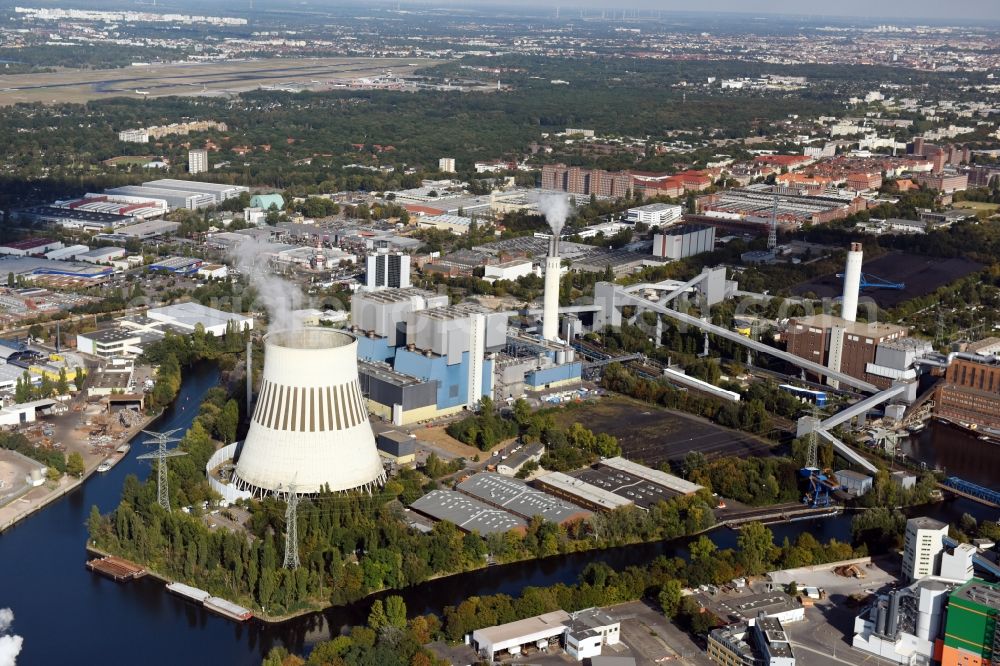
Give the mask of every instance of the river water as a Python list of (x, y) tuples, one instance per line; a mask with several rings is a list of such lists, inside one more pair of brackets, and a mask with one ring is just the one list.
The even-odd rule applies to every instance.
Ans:
[(992, 439), (982, 440), (967, 431), (956, 426), (931, 420), (922, 432), (900, 443), (902, 449), (910, 457), (924, 462), (931, 468), (939, 467), (950, 475), (959, 477), (967, 481), (1000, 491), (1000, 441)]
[[(131, 472), (145, 479), (151, 466), (134, 458), (145, 448), (136, 444), (127, 459), (105, 474), (92, 476), (81, 488), (57, 501), (0, 536), (0, 608), (10, 607), (16, 615), (12, 631), (25, 639), (18, 666), (75, 663), (129, 664), (139, 661), (146, 666), (211, 663), (256, 665), (273, 645), (283, 644), (293, 651), (307, 651), (314, 642), (327, 639), (345, 625), (366, 619), (370, 599), (270, 627), (255, 621), (237, 625), (166, 592), (161, 582), (148, 578), (123, 586), (85, 570), (86, 519), (93, 504), (106, 514), (118, 503), (124, 477)], [(602, 561), (616, 568), (645, 563), (659, 555), (686, 555), (686, 539), (556, 557), (509, 565), (428, 582), (401, 592), (411, 613), (437, 612), (470, 596), (500, 593), (515, 595), (526, 586), (574, 582), (589, 562)], [(206, 391), (219, 383), (216, 369), (203, 365), (186, 372), (178, 401), (150, 429), (188, 428)], [(772, 526), (777, 542), (806, 530), (821, 540), (832, 538), (850, 539), (849, 516)], [(980, 518), (997, 518), (996, 513), (966, 500), (956, 500), (917, 511), (952, 523), (966, 511)], [(737, 533), (723, 528), (710, 534), (720, 547), (734, 547)]]

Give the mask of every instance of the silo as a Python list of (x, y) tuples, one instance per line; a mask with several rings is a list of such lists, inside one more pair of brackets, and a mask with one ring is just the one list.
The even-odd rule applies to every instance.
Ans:
[(233, 480), (240, 488), (258, 496), (287, 491), (293, 484), (298, 494), (312, 494), (327, 488), (334, 492), (356, 489), (370, 489), (385, 482), (385, 474), (377, 450), (358, 376), (356, 338), (346, 333), (322, 327), (271, 332), (265, 338), (265, 356), (263, 376), (249, 430), (238, 457)]

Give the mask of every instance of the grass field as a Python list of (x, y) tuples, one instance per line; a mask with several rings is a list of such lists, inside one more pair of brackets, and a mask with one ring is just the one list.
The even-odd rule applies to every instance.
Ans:
[(353, 79), (368, 78), (381, 75), (385, 70), (392, 70), (393, 74), (404, 76), (437, 61), (413, 59), (330, 58), (299, 58), (238, 61), (218, 63), (190, 63), (128, 67), (108, 70), (65, 70), (49, 73), (23, 74), (0, 76), (0, 106), (24, 102), (60, 103), (79, 102), (125, 95), (134, 97), (205, 96), (231, 94), (265, 88), (288, 90), (322, 90), (344, 85)]
[(962, 201), (954, 204), (955, 208), (970, 210), (974, 211), (978, 218), (987, 218), (997, 213), (1000, 208), (1000, 204), (984, 202), (968, 201)]
[(664, 409), (622, 396), (608, 396), (598, 400), (572, 404), (556, 413), (555, 418), (559, 425), (567, 427), (577, 420), (595, 432), (604, 432), (617, 437), (626, 458), (655, 467), (668, 462), (676, 469), (689, 451), (699, 451), (707, 457), (738, 455), (743, 457), (769, 455), (771, 444), (748, 434), (723, 428), (700, 418)]

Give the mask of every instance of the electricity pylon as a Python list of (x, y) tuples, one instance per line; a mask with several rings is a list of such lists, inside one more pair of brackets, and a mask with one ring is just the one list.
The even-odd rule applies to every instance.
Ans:
[(172, 442), (179, 442), (181, 438), (174, 436), (182, 429), (178, 428), (161, 433), (143, 430), (142, 432), (152, 437), (144, 442), (144, 444), (155, 444), (158, 448), (153, 452), (136, 456), (141, 460), (156, 460), (158, 471), (158, 504), (166, 510), (170, 511), (167, 468), (167, 458), (187, 455), (186, 452), (175, 449), (168, 449), (167, 445)]
[(298, 568), (299, 564), (297, 529), (297, 509), (299, 498), (294, 483), (288, 487), (288, 492), (285, 516), (286, 525), (285, 540), (285, 550), (283, 567), (287, 569), (294, 570)]

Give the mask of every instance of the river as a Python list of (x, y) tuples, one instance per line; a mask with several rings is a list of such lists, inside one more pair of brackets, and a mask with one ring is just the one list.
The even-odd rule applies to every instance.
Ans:
[(981, 440), (975, 435), (956, 426), (931, 420), (922, 432), (901, 442), (901, 448), (910, 457), (924, 462), (931, 468), (939, 467), (950, 475), (959, 477), (967, 481), (1000, 491), (1000, 442), (993, 439)]
[[(118, 503), (124, 477), (131, 472), (144, 479), (150, 472), (150, 464), (134, 459), (145, 447), (136, 445), (125, 460), (108, 473), (91, 477), (82, 487), (38, 512), (0, 536), (0, 608), (11, 607), (16, 617), (11, 631), (25, 640), (18, 664), (97, 663), (120, 664), (142, 662), (144, 666), (173, 665), (179, 663), (257, 665), (271, 647), (280, 643), (300, 653), (345, 625), (365, 620), (371, 602), (367, 600), (270, 627), (256, 621), (237, 625), (167, 593), (161, 582), (148, 578), (129, 584), (118, 584), (85, 570), (86, 518), (95, 503), (103, 513), (111, 511)], [(401, 592), (411, 612), (436, 612), (469, 596), (497, 593), (517, 594), (524, 586), (574, 582), (588, 562), (603, 561), (616, 568), (644, 563), (659, 555), (685, 555), (686, 539), (568, 555), (498, 567), (425, 583)], [(218, 371), (204, 364), (186, 372), (178, 400), (150, 429), (188, 428), (207, 390), (219, 383)], [(851, 537), (849, 516), (772, 526), (777, 542), (807, 530), (819, 539)], [(982, 518), (997, 514), (965, 500), (956, 500), (915, 512), (951, 522), (967, 512)], [(733, 547), (737, 533), (723, 528), (710, 534), (720, 547)]]

